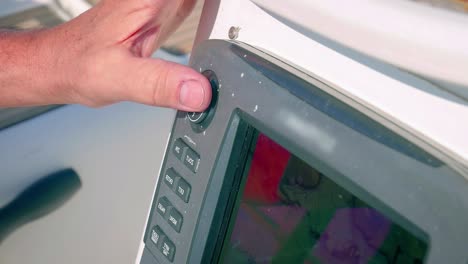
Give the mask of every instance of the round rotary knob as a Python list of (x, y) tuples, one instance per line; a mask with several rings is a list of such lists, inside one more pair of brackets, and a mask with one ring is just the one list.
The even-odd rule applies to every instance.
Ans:
[(203, 112), (188, 112), (187, 117), (192, 124), (199, 126), (203, 125), (204, 126), (209, 124), (214, 115), (215, 110), (217, 103), (218, 97), (218, 93), (219, 85), (218, 80), (214, 72), (210, 70), (207, 70), (202, 73), (209, 81), (211, 85), (212, 91), (212, 98), (210, 104), (207, 109)]

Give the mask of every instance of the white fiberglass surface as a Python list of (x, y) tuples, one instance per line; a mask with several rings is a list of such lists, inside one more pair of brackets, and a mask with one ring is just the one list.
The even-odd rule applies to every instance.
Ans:
[(289, 21), (368, 55), (390, 63), (407, 70), (435, 79), (451, 82), (468, 87), (468, 77), (465, 70), (468, 66), (468, 29), (466, 25), (468, 21), (468, 16), (461, 13), (433, 8), (428, 5), (422, 5), (409, 1), (386, 1), (364, 0), (343, 2), (338, 0), (323, 1), (307, 0), (295, 0), (286, 5), (279, 1), (252, 0), (263, 8)]
[(197, 42), (201, 41), (206, 38), (215, 39), (228, 39), (228, 31), (233, 25), (240, 28), (237, 40), (266, 51), (301, 68), (317, 77), (334, 88), (340, 93), (352, 99), (421, 139), (428, 142), (441, 151), (453, 157), (464, 164), (468, 164), (468, 110), (466, 101), (452, 94), (441, 89), (432, 83), (419, 78), (390, 65), (373, 61), (358, 54), (354, 57), (350, 56), (341, 50), (332, 48), (333, 44), (327, 42), (319, 41), (312, 36), (300, 33), (297, 28), (292, 27), (248, 0), (231, 1), (227, 0), (208, 1), (203, 14), (197, 38)]

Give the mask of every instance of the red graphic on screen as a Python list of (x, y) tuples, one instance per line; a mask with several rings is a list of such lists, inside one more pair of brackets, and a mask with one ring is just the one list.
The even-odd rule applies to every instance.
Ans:
[(279, 196), (278, 189), (286, 166), (290, 157), (290, 153), (267, 137), (263, 134), (258, 137), (256, 149), (255, 149), (244, 193), (244, 197), (248, 200), (265, 204), (271, 204), (279, 201)]

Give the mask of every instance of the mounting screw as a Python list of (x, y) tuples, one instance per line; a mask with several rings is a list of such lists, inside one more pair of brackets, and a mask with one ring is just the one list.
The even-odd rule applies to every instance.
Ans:
[(229, 31), (228, 35), (231, 40), (237, 39), (239, 34), (240, 28), (241, 27), (237, 27), (233, 26), (229, 29)]

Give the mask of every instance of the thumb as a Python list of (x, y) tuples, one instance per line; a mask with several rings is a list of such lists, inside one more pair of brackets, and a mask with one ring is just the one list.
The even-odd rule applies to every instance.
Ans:
[(124, 78), (123, 83), (125, 87), (125, 99), (149, 105), (174, 108), (185, 111), (195, 111), (197, 112), (205, 110), (210, 104), (212, 93), (210, 82), (203, 75), (189, 67), (174, 63), (158, 59), (131, 57), (128, 63), (121, 63), (125, 68), (121, 77)]

